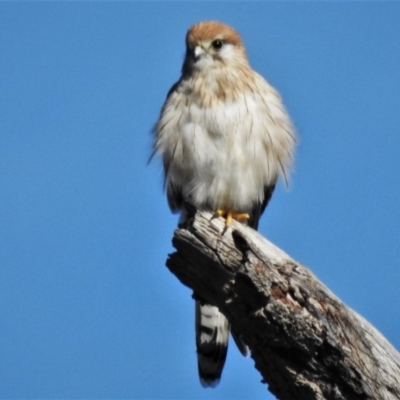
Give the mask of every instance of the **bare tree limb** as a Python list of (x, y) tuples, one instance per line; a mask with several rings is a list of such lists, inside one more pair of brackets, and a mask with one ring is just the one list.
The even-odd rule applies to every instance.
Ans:
[(172, 243), (178, 251), (170, 255), (166, 265), (182, 282), (207, 301), (218, 306), (231, 322), (233, 329), (241, 335), (250, 348), (256, 366), (270, 390), (280, 400), (315, 400), (330, 399), (341, 400), (366, 399), (383, 400), (400, 399), (400, 355), (375, 328), (341, 301), (308, 270), (253, 230), (234, 221), (227, 229), (222, 218), (214, 218), (210, 213), (199, 212), (185, 225), (176, 230)]

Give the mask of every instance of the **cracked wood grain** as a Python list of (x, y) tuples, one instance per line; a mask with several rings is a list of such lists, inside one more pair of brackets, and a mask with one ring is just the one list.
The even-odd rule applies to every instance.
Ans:
[(226, 229), (223, 218), (216, 218), (206, 212), (197, 212), (186, 224), (175, 231), (173, 244), (177, 251), (169, 256), (167, 265), (180, 281), (209, 302), (218, 306), (251, 349), (251, 355), (268, 388), (280, 400), (321, 400), (326, 399), (343, 400), (364, 399), (385, 400), (400, 399), (400, 355), (375, 328), (341, 301), (304, 266), (294, 260), (255, 231), (235, 221)]

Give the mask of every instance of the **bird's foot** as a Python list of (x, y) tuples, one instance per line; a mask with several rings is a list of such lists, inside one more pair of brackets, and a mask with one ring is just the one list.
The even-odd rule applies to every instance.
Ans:
[(230, 226), (233, 219), (239, 221), (248, 220), (250, 217), (248, 213), (237, 213), (230, 210), (227, 210), (219, 209), (216, 213), (217, 216), (226, 218), (226, 222), (225, 224), (226, 226)]

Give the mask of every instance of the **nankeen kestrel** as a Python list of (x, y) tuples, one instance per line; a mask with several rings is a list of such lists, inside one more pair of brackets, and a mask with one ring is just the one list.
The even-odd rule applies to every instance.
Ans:
[[(211, 211), (217, 215), (225, 217), (227, 227), (233, 219), (239, 220), (256, 229), (261, 215), (267, 206), (279, 177), (287, 181), (295, 147), (295, 132), (277, 91), (250, 67), (241, 37), (234, 29), (217, 21), (205, 21), (196, 24), (189, 29), (186, 36), (186, 53), (180, 79), (170, 89), (154, 130), (155, 134), (154, 152), (162, 157), (165, 175), (165, 184), (169, 205), (172, 211), (181, 211), (184, 220), (183, 202), (189, 203), (198, 209)], [(215, 386), (219, 383), (226, 356), (230, 326), (228, 321), (218, 308), (196, 299), (196, 340), (200, 381), (203, 386)], [(240, 338), (233, 336), (244, 355), (248, 350)]]

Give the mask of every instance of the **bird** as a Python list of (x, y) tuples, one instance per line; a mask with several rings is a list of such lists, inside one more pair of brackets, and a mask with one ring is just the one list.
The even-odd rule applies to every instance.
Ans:
[[(153, 131), (153, 153), (161, 157), (164, 171), (164, 182), (168, 203), (172, 212), (181, 212), (180, 221), (187, 219), (184, 203), (190, 204), (197, 210), (211, 211), (215, 216), (224, 217), (227, 229), (235, 219), (257, 230), (260, 218), (269, 202), (279, 178), (287, 183), (293, 161), (296, 142), (296, 132), (279, 93), (259, 74), (250, 66), (243, 40), (235, 29), (218, 21), (201, 21), (190, 27), (186, 35), (186, 51), (179, 80), (170, 88)], [(227, 353), (230, 323), (215, 305), (209, 304), (199, 296), (195, 296), (195, 323), (198, 369), (201, 386), (214, 387), (219, 384)], [(248, 348), (241, 337), (232, 330), (232, 334), (239, 349), (245, 356), (248, 352)]]

